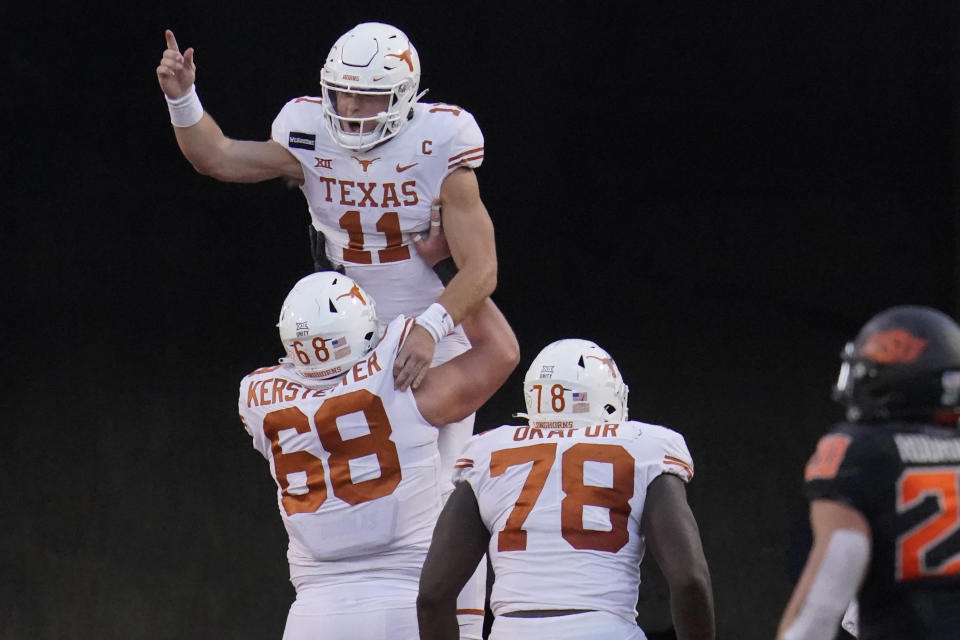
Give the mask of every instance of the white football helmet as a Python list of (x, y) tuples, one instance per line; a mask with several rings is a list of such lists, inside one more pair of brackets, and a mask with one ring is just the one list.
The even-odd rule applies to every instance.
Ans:
[[(421, 70), (417, 52), (405, 34), (395, 27), (380, 23), (361, 23), (339, 38), (328, 55), (321, 74), (325, 120), (331, 135), (337, 144), (348, 150), (364, 151), (396, 135), (406, 123), (413, 106), (426, 91), (417, 94)], [(337, 113), (338, 92), (358, 93), (389, 96), (388, 108), (375, 116), (360, 119), (343, 117)], [(348, 130), (347, 123), (376, 123), (372, 131), (355, 133)]]
[(524, 394), (528, 421), (533, 426), (581, 427), (601, 423), (626, 421), (628, 389), (613, 359), (607, 352), (591, 341), (579, 339), (563, 339), (546, 346), (532, 362), (524, 378)]
[(326, 379), (340, 376), (346, 373), (352, 365), (366, 356), (376, 345), (380, 337), (374, 301), (355, 281), (339, 272), (315, 272), (297, 282), (284, 301), (277, 326), (287, 355), (282, 361), (292, 364), (298, 373), (307, 377)]

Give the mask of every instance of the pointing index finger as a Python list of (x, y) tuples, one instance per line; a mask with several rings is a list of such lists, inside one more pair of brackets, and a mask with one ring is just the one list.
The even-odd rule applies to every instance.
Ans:
[(165, 32), (165, 37), (168, 50), (171, 49), (179, 53), (180, 51), (177, 41), (173, 32), (169, 28)]

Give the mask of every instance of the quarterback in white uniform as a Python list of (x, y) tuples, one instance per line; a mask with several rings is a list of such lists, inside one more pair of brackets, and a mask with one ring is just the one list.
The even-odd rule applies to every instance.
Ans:
[[(495, 289), (497, 265), (492, 224), (480, 196), (474, 169), (480, 166), (484, 152), (483, 136), (472, 115), (457, 105), (419, 103), (420, 62), (416, 50), (402, 31), (389, 25), (364, 22), (341, 36), (330, 50), (321, 73), (322, 96), (297, 98), (287, 103), (273, 122), (270, 141), (247, 141), (228, 138), (201, 105), (194, 86), (196, 71), (192, 47), (181, 53), (172, 31), (165, 32), (167, 46), (156, 72), (167, 99), (176, 137), (183, 154), (199, 172), (223, 181), (252, 182), (281, 177), (300, 185), (306, 198), (319, 246), (314, 247), (315, 263), (347, 273), (376, 298), (382, 321), (401, 315), (416, 316), (416, 324), (393, 364), (396, 388), (418, 387), (429, 366), (443, 363), (470, 347), (459, 326)], [(451, 470), (456, 456), (473, 432), (473, 415), (442, 431), (438, 442), (441, 470)], [(462, 609), (475, 613), (483, 607), (485, 563), (465, 594)], [(443, 254), (447, 245), (459, 270), (445, 285), (431, 267)], [(445, 472), (441, 481), (445, 494), (454, 489)], [(469, 634), (479, 639), (481, 621), (474, 620), (475, 631)], [(420, 254), (433, 256), (429, 265)], [(442, 221), (444, 233), (435, 233)]]
[[(308, 200), (314, 227), (327, 237), (326, 252), (334, 268), (342, 267), (381, 301), (385, 320), (398, 314), (417, 315), (417, 325), (396, 360), (397, 388), (416, 385), (432, 362), (436, 345), (495, 289), (496, 259), (492, 223), (480, 197), (474, 169), (482, 163), (484, 139), (472, 116), (461, 108), (442, 104), (419, 104), (420, 61), (414, 47), (402, 30), (380, 23), (363, 23), (341, 36), (330, 50), (321, 73), (322, 98), (305, 97), (289, 101), (274, 121), (271, 140), (249, 141), (228, 138), (201, 105), (194, 86), (196, 71), (192, 47), (181, 53), (173, 32), (166, 30), (167, 47), (156, 72), (166, 97), (178, 146), (197, 171), (223, 181), (254, 182), (283, 177), (301, 186)], [(435, 200), (442, 207), (444, 236), (459, 271), (445, 288), (412, 246), (413, 236), (431, 227), (430, 209)]]
[(328, 640), (418, 638), (415, 605), (420, 570), (441, 505), (436, 427), (473, 411), (497, 389), (516, 364), (518, 348), (509, 326), (489, 300), (464, 323), (475, 348), (430, 371), (418, 389), (395, 390), (391, 365), (413, 325), (413, 318), (397, 316), (380, 335), (373, 298), (350, 278), (337, 272), (320, 272), (301, 279), (286, 298), (278, 325), (287, 355), (280, 365), (259, 369), (242, 379), (239, 397), (239, 414), (258, 451), (267, 459), (277, 486), (278, 507), (289, 537), (288, 559), (297, 597), (289, 612), (284, 640), (305, 640), (320, 635)]
[(586, 340), (561, 340), (546, 347), (533, 362), (524, 380), (528, 426), (502, 426), (473, 437), (456, 465), (457, 487), (440, 516), (422, 575), (418, 607), (421, 638), (457, 638), (453, 607), (459, 587), (468, 576), (473, 559), (488, 551), (495, 575), (490, 605), (496, 618), (490, 638), (640, 640), (646, 637), (635, 622), (641, 560), (648, 545), (671, 587), (671, 607), (678, 639), (713, 639), (714, 626), (710, 580), (695, 521), (685, 499), (684, 484), (693, 478), (693, 463), (682, 436), (666, 427), (626, 420), (627, 389), (611, 356)]

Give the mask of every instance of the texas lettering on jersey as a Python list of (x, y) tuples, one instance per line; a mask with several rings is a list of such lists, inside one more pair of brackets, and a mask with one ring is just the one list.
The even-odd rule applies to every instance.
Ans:
[[(336, 262), (350, 264), (381, 264), (410, 259), (414, 253), (409, 248), (411, 234), (428, 230), (431, 203), (439, 195), (443, 179), (457, 167), (479, 168), (483, 158), (483, 137), (472, 115), (459, 107), (435, 104), (415, 104), (412, 118), (397, 136), (365, 152), (348, 151), (338, 146), (325, 128), (320, 98), (298, 98), (286, 104), (273, 123), (272, 138), (284, 145), (301, 163), (306, 178), (303, 187), (315, 225), (327, 237), (329, 257)], [(307, 149), (303, 144), (289, 144), (293, 132), (298, 132), (298, 141), (308, 132), (314, 136), (315, 148)]]
[[(440, 193), (444, 179), (456, 169), (480, 167), (484, 152), (483, 136), (472, 115), (461, 108), (438, 104), (416, 104), (411, 118), (397, 136), (365, 152), (348, 151), (335, 144), (325, 124), (321, 98), (298, 98), (287, 103), (272, 124), (272, 139), (287, 148), (301, 163), (305, 180), (302, 187), (314, 227), (324, 234), (327, 257), (335, 265), (344, 265), (346, 272), (376, 299), (379, 318), (388, 321), (400, 314), (411, 316), (420, 314), (442, 294), (443, 284), (412, 246), (412, 235), (429, 230), (431, 205)], [(311, 140), (314, 148), (305, 148), (304, 140)]]

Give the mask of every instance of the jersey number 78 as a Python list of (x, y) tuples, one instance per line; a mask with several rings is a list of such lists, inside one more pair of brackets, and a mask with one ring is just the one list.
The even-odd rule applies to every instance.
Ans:
[[(560, 458), (561, 487), (565, 495), (561, 502), (560, 534), (573, 548), (617, 552), (629, 541), (627, 525), (631, 510), (629, 500), (634, 496), (634, 458), (620, 445), (578, 443), (566, 450)], [(522, 527), (542, 492), (551, 469), (556, 459), (557, 443), (544, 443), (525, 447), (504, 449), (492, 452), (490, 464), (490, 477), (497, 477), (513, 466), (533, 462), (532, 466), (517, 500), (498, 536), (498, 551), (521, 551), (527, 549), (527, 533)], [(584, 484), (584, 465), (588, 460), (612, 465), (613, 477), (612, 487), (601, 487)], [(608, 508), (611, 527), (609, 531), (583, 529), (583, 511), (585, 505)]]

